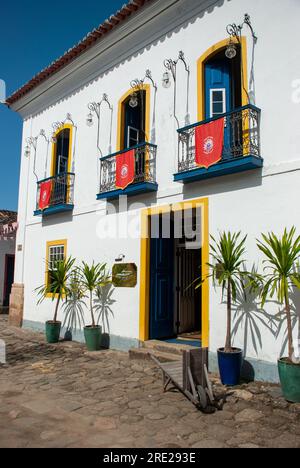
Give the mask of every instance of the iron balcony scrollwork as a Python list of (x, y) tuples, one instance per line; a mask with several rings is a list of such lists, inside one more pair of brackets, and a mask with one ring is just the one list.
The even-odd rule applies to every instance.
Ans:
[[(226, 126), (225, 130), (230, 135), (224, 139), (224, 145), (222, 155), (222, 160), (217, 164), (243, 157), (250, 156), (261, 158), (260, 147), (260, 117), (261, 113), (260, 109), (252, 105), (248, 105), (219, 116), (225, 118)], [(195, 146), (195, 131), (196, 127), (203, 125), (217, 119), (217, 118), (212, 118), (183, 128), (178, 130), (178, 172), (184, 172), (199, 168), (198, 167), (195, 160), (196, 147)]]
[(100, 194), (110, 192), (116, 190), (116, 163), (118, 155), (122, 154), (130, 149), (134, 149), (135, 153), (135, 174), (133, 184), (144, 183), (156, 183), (156, 158), (157, 146), (149, 143), (142, 143), (133, 148), (118, 152), (100, 159), (101, 170), (100, 173)]
[(39, 210), (40, 192), (42, 183), (49, 181), (51, 181), (51, 195), (49, 204), (49, 208), (54, 207), (60, 205), (74, 205), (74, 187), (75, 173), (62, 173), (52, 177), (42, 180), (37, 183), (37, 192), (36, 209)]

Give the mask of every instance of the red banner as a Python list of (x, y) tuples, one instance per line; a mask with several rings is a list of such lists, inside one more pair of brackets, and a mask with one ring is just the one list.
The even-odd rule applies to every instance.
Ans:
[(50, 202), (51, 195), (52, 189), (52, 181), (50, 180), (48, 181), (42, 182), (40, 186), (39, 206), (40, 211), (45, 209), (49, 206)]
[(213, 165), (220, 161), (222, 157), (223, 146), (224, 142), (224, 126), (225, 122), (224, 118), (220, 118), (222, 119), (215, 120), (206, 124), (198, 126), (195, 130), (195, 140), (196, 148), (195, 161), (198, 166), (208, 168)]
[(124, 190), (127, 186), (133, 183), (135, 174), (135, 150), (130, 150), (120, 154), (116, 156), (116, 188)]

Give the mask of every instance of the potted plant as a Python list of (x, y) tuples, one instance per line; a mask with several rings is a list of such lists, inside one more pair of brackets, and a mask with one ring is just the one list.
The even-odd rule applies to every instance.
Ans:
[(294, 226), (289, 232), (285, 229), (281, 237), (276, 236), (273, 232), (266, 235), (262, 234), (263, 240), (257, 240), (258, 247), (265, 257), (264, 264), (264, 274), (261, 279), (263, 283), (261, 292), (262, 302), (263, 306), (269, 295), (272, 299), (276, 295), (278, 302), (283, 305), (286, 317), (287, 329), (288, 351), (288, 356), (280, 358), (278, 362), (279, 375), (284, 396), (288, 402), (300, 403), (300, 365), (295, 358), (294, 354), (292, 320), (290, 295), (294, 288), (300, 289), (300, 277), (298, 264), (300, 256), (300, 236), (296, 236), (296, 230)]
[(220, 375), (223, 385), (233, 386), (238, 384), (240, 380), (241, 371), (243, 360), (243, 350), (232, 346), (232, 303), (236, 300), (238, 287), (239, 286), (245, 291), (245, 277), (249, 277), (250, 274), (243, 269), (246, 237), (241, 238), (241, 232), (234, 233), (228, 232), (221, 232), (218, 240), (211, 236), (212, 242), (210, 245), (213, 263), (209, 263), (210, 273), (196, 287), (200, 287), (202, 283), (212, 277), (214, 286), (222, 286), (222, 298), (226, 291), (227, 315), (227, 328), (225, 344), (224, 348), (219, 348), (217, 352)]
[(47, 273), (48, 277), (47, 284), (36, 288), (37, 293), (40, 297), (37, 304), (40, 304), (45, 298), (50, 296), (53, 302), (56, 301), (53, 320), (46, 322), (46, 339), (48, 343), (57, 343), (59, 339), (61, 327), (61, 322), (57, 320), (58, 312), (60, 304), (66, 296), (68, 288), (68, 284), (69, 280), (75, 260), (70, 257), (68, 259), (52, 262), (48, 264), (48, 269)]
[(87, 347), (89, 351), (95, 351), (100, 350), (101, 344), (102, 327), (96, 324), (94, 311), (94, 307), (93, 296), (99, 287), (106, 285), (109, 281), (106, 271), (106, 264), (97, 264), (93, 263), (91, 266), (84, 262), (82, 262), (82, 265), (79, 270), (80, 280), (84, 291), (88, 292), (89, 300), (89, 304), (92, 324), (84, 327), (84, 334)]

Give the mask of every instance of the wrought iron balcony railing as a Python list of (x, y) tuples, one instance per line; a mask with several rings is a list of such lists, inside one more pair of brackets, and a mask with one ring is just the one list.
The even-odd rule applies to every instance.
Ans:
[(221, 115), (216, 118), (205, 120), (178, 130), (178, 141), (179, 145), (178, 158), (178, 173), (185, 172), (200, 168), (196, 165), (195, 156), (196, 151), (195, 144), (195, 128), (210, 122), (218, 118), (225, 117), (225, 127), (226, 137), (224, 134), (224, 144), (222, 156), (222, 160), (215, 165), (221, 165), (226, 162), (235, 161), (237, 162), (238, 158), (251, 157), (261, 158), (260, 149), (260, 118), (261, 110), (252, 105), (248, 105), (225, 114)]
[(69, 209), (73, 207), (74, 199), (74, 185), (75, 173), (63, 173), (52, 177), (42, 180), (37, 183), (37, 198), (36, 209), (38, 213), (40, 210), (40, 193), (42, 184), (46, 182), (51, 182), (51, 192), (49, 204), (47, 210), (55, 207), (57, 212), (59, 207), (63, 208), (59, 211), (64, 211)]
[[(129, 150), (135, 150), (135, 171), (134, 180), (130, 187), (133, 188), (139, 184), (156, 185), (156, 160), (157, 146), (149, 143), (143, 143), (131, 148), (101, 158), (100, 163), (100, 193), (97, 198), (102, 198), (102, 195), (111, 192), (118, 190), (116, 186), (116, 162), (119, 155)], [(148, 191), (147, 189), (139, 191)]]

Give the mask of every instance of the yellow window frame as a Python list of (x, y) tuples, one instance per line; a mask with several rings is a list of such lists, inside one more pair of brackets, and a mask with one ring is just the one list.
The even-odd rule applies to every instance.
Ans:
[[(49, 252), (51, 247), (59, 246), (63, 246), (64, 248), (64, 259), (68, 258), (67, 257), (67, 241), (68, 240), (65, 239), (61, 240), (47, 241), (46, 246), (46, 261), (45, 280), (45, 285), (48, 286), (49, 284), (49, 272), (48, 268), (49, 262)], [(53, 296), (51, 293), (47, 293), (46, 296), (48, 298), (53, 298)], [(54, 296), (57, 297), (57, 296), (58, 295)]]

